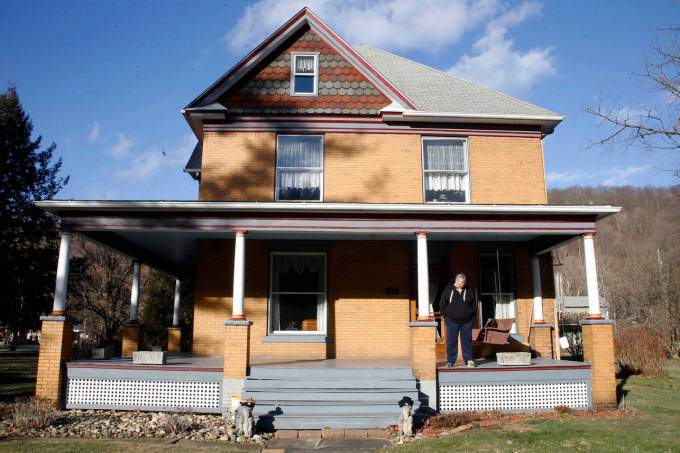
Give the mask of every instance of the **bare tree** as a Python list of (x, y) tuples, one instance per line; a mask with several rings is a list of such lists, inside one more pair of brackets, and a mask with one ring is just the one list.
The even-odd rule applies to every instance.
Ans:
[(71, 265), (72, 269), (69, 281), (69, 310), (83, 320), (87, 330), (94, 334), (98, 344), (108, 346), (114, 344), (116, 332), (127, 319), (129, 311), (132, 270), (132, 261), (124, 256), (76, 237), (74, 241), (74, 258)]
[[(671, 26), (664, 28), (657, 28), (657, 37), (652, 46), (652, 55), (646, 58), (643, 72), (635, 75), (650, 83), (652, 88), (660, 94), (656, 103), (640, 108), (623, 108), (616, 104), (606, 107), (602, 101), (594, 107), (586, 107), (585, 111), (601, 119), (601, 124), (610, 130), (607, 136), (595, 142), (594, 144), (621, 144), (627, 146), (640, 143), (649, 150), (661, 149), (680, 150), (680, 26)], [(674, 171), (678, 176), (678, 169)]]

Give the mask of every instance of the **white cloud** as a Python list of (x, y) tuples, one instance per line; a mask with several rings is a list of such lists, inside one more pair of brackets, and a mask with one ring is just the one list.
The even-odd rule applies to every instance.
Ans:
[(93, 143), (97, 142), (100, 137), (100, 127), (99, 123), (95, 120), (92, 127), (88, 137), (88, 142)]
[(447, 71), (452, 74), (504, 92), (520, 95), (529, 91), (539, 80), (555, 74), (554, 57), (552, 49), (548, 47), (538, 47), (525, 51), (521, 51), (514, 48), (514, 41), (507, 37), (509, 27), (518, 25), (527, 19), (540, 13), (542, 5), (532, 2), (525, 2), (487, 23), (485, 35), (473, 45), (475, 56), (463, 55), (455, 65)]
[(643, 172), (647, 170), (651, 165), (645, 165), (639, 167), (631, 166), (624, 168), (613, 168), (608, 170), (609, 176), (601, 184), (607, 186), (623, 185), (629, 183), (628, 178), (635, 175)]
[(165, 147), (157, 145), (153, 145), (146, 151), (137, 154), (132, 159), (128, 167), (119, 169), (116, 173), (120, 178), (145, 179), (153, 175), (165, 167), (180, 171), (183, 165), (187, 162), (196, 143), (195, 137), (191, 134), (184, 134), (174, 146), (170, 147)]
[(132, 140), (127, 137), (126, 135), (119, 131), (117, 142), (108, 150), (108, 154), (110, 154), (113, 158), (117, 160), (121, 160), (126, 158), (130, 156), (130, 149), (132, 148), (133, 144)]
[(623, 168), (617, 167), (607, 168), (603, 168), (596, 170), (576, 169), (568, 170), (561, 172), (551, 172), (546, 175), (546, 179), (549, 184), (560, 185), (576, 184), (587, 185), (596, 185), (613, 186), (631, 184), (630, 177), (643, 173), (649, 169), (650, 164), (642, 166), (630, 166)]
[(458, 42), (465, 32), (477, 26), (480, 22), (497, 14), (501, 6), (498, 0), (420, 0), (376, 0), (370, 3), (363, 0), (294, 0), (290, 1), (270, 0), (261, 0), (247, 7), (235, 26), (222, 39), (233, 53), (242, 53), (251, 49), (279, 27), (288, 19), (305, 6), (309, 8), (351, 44), (363, 43), (387, 50), (418, 50), (435, 51), (444, 46)]

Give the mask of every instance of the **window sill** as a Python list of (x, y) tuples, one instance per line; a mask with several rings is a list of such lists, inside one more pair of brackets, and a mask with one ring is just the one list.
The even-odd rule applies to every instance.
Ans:
[(292, 334), (293, 335), (279, 334), (274, 334), (270, 335), (264, 336), (262, 338), (262, 342), (282, 343), (330, 343), (333, 341), (332, 337), (322, 334), (309, 334), (311, 335), (303, 334), (298, 335)]

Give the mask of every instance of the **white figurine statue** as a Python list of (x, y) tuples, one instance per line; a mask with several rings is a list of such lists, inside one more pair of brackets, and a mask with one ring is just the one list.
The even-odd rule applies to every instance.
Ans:
[(253, 436), (254, 432), (254, 417), (252, 416), (252, 412), (256, 402), (250, 398), (246, 399), (248, 400), (241, 401), (241, 414), (239, 419), (238, 430), (239, 435), (243, 436), (249, 439)]
[(411, 411), (414, 403), (412, 399), (408, 396), (404, 396), (398, 403), (401, 409), (401, 413), (398, 420), (399, 434), (400, 437), (411, 437), (413, 434), (413, 416), (411, 415)]

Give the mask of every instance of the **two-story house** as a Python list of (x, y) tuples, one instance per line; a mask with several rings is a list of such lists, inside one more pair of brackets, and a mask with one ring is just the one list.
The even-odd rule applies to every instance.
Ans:
[[(542, 141), (564, 118), (558, 114), (390, 53), (364, 45), (350, 46), (308, 9), (301, 10), (181, 111), (199, 141), (185, 169), (199, 184), (199, 201), (46, 201), (38, 205), (60, 217), (63, 233), (54, 313), (44, 319), (37, 393), (60, 401), (62, 380), (67, 383), (66, 406), (164, 409), (181, 406), (217, 412), (230, 408), (232, 396), (257, 399), (263, 426), (309, 428), (328, 426), (385, 426), (393, 423), (397, 400), (408, 394), (433, 410), (548, 409), (558, 406), (615, 405), (611, 322), (600, 319), (593, 239), (597, 220), (619, 210), (609, 206), (548, 206)], [(191, 360), (152, 369), (127, 362), (68, 363), (65, 283), (68, 273), (68, 242), (72, 231), (175, 275), (194, 275), (196, 284)], [(443, 369), (445, 334), (437, 315), (437, 299), (446, 283), (457, 273), (465, 273), (480, 302), (478, 326), (490, 319), (514, 319), (507, 346), (476, 345), (478, 369)], [(591, 317), (583, 327), (587, 363), (559, 361), (551, 251), (574, 238), (584, 240)], [(529, 369), (500, 369), (493, 360), (496, 351), (531, 351), (536, 358)], [(133, 297), (122, 353), (129, 357), (138, 346), (137, 299)], [(138, 399), (109, 396), (125, 381), (147, 382)], [(169, 350), (177, 350), (178, 329), (169, 331)], [(51, 344), (60, 345), (58, 357), (47, 355)], [(162, 383), (175, 380), (185, 386), (179, 389)], [(56, 359), (58, 376), (52, 376)]]

